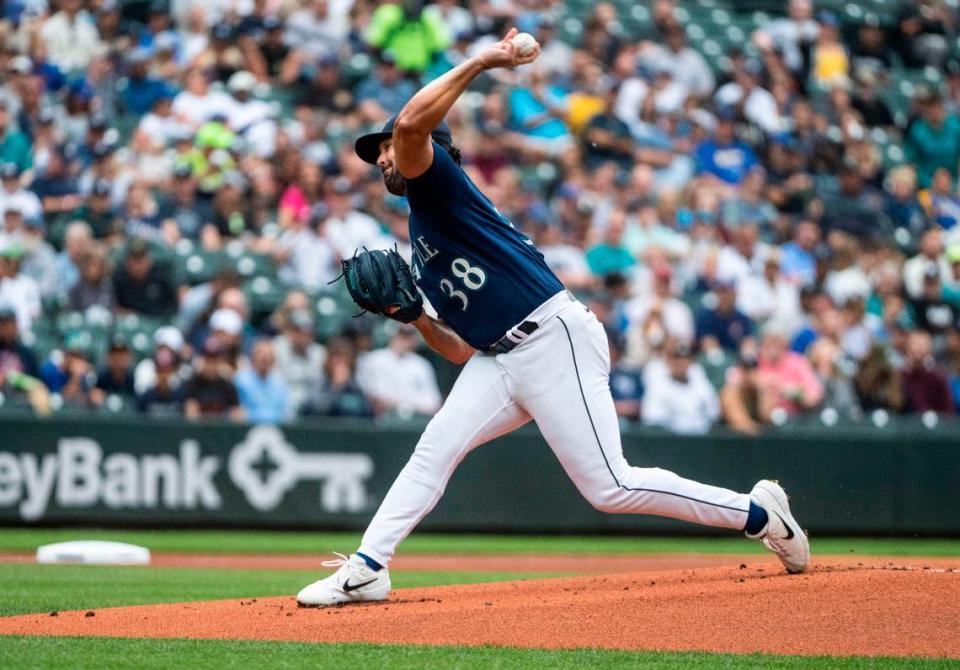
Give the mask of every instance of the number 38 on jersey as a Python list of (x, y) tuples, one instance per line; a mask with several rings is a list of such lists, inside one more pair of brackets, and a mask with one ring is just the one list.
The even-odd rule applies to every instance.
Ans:
[(447, 296), (460, 302), (462, 311), (469, 307), (469, 294), (463, 290), (476, 291), (483, 287), (486, 281), (486, 273), (481, 267), (470, 265), (469, 261), (463, 258), (457, 258), (451, 262), (451, 271), (456, 281), (446, 278), (440, 280), (440, 288)]

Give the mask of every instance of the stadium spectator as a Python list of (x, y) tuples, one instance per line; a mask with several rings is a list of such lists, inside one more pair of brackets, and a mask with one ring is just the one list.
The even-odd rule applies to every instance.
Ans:
[(811, 73), (816, 84), (823, 87), (836, 86), (845, 86), (849, 83), (850, 63), (850, 58), (846, 48), (840, 40), (839, 21), (836, 14), (828, 10), (823, 10), (817, 14), (818, 27), (816, 40), (811, 47)]
[(140, 46), (131, 51), (127, 58), (128, 69), (127, 76), (122, 85), (120, 100), (127, 112), (139, 116), (145, 115), (153, 109), (158, 101), (172, 98), (172, 92), (168, 84), (164, 80), (153, 78), (150, 74), (152, 55), (148, 46)]
[(345, 3), (336, 3), (331, 7), (329, 0), (305, 0), (301, 8), (293, 12), (286, 21), (285, 34), (287, 43), (294, 48), (302, 49), (312, 58), (318, 60), (326, 56), (335, 56), (339, 50), (340, 44), (347, 36), (350, 29), (346, 14), (350, 6)]
[(757, 156), (749, 146), (735, 137), (734, 111), (728, 107), (722, 107), (717, 111), (715, 129), (712, 137), (699, 145), (695, 151), (698, 174), (712, 176), (725, 183), (735, 185), (740, 185), (758, 162)]
[(763, 51), (771, 51), (778, 49), (783, 52), (784, 61), (791, 71), (798, 74), (806, 67), (804, 53), (816, 39), (818, 34), (818, 26), (813, 17), (814, 4), (812, 0), (789, 0), (787, 7), (789, 15), (771, 21), (753, 33), (753, 41)]
[(831, 340), (823, 338), (816, 341), (810, 349), (811, 364), (824, 390), (823, 406), (836, 410), (841, 418), (853, 422), (860, 420), (863, 414), (853, 379), (849, 376), (856, 368), (855, 363), (845, 356), (843, 351)]
[(17, 209), (25, 219), (33, 219), (42, 216), (43, 211), (41, 202), (35, 193), (23, 187), (21, 180), (23, 176), (21, 169), (15, 162), (8, 162), (0, 165), (0, 185), (0, 214), (9, 209)]
[(168, 272), (159, 266), (155, 261), (147, 243), (141, 240), (135, 240), (129, 245), (122, 264), (115, 270), (113, 278), (117, 307), (149, 316), (170, 317), (175, 313), (177, 302), (177, 290)]
[(956, 21), (946, 3), (936, 1), (908, 2), (900, 6), (896, 20), (895, 39), (894, 44), (904, 64), (909, 67), (920, 67), (927, 65), (938, 67), (942, 65), (949, 48), (946, 37), (955, 31)]
[(880, 409), (898, 412), (903, 410), (906, 405), (906, 399), (900, 371), (892, 364), (888, 350), (881, 346), (874, 346), (858, 367), (854, 381), (856, 392), (864, 410), (869, 411)]
[(649, 363), (644, 374), (644, 386), (646, 390), (644, 395), (642, 418), (645, 425), (659, 426), (677, 434), (702, 434), (707, 432), (720, 415), (720, 406), (717, 394), (700, 365), (694, 361), (694, 353), (691, 343), (684, 341), (670, 341), (664, 348), (664, 356)]
[(0, 303), (10, 306), (16, 312), (18, 327), (22, 333), (31, 332), (34, 320), (38, 318), (42, 312), (41, 298), (39, 288), (35, 280), (21, 272), (24, 253), (22, 246), (16, 242), (7, 241), (0, 249)]
[(50, 410), (48, 392), (43, 382), (39, 379), (40, 369), (33, 351), (23, 343), (19, 335), (15, 310), (10, 306), (0, 302), (0, 390), (12, 399), (25, 398), (38, 414), (48, 414)]
[(39, 30), (39, 37), (46, 49), (51, 62), (64, 72), (75, 73), (86, 68), (90, 61), (102, 48), (96, 25), (87, 11), (82, 6), (82, 0), (59, 0), (59, 10), (44, 20)]
[(387, 347), (369, 352), (359, 358), (357, 366), (357, 382), (378, 415), (391, 414), (404, 418), (420, 415), (432, 415), (440, 406), (441, 397), (434, 371), (426, 359), (414, 351), (417, 343), (415, 328), (402, 324), (391, 338)]
[(607, 218), (603, 240), (586, 251), (586, 259), (592, 273), (598, 276), (603, 276), (613, 273), (625, 273), (637, 262), (623, 244), (623, 238), (626, 228), (626, 214), (621, 210), (613, 210)]
[(612, 162), (621, 170), (627, 172), (631, 169), (634, 146), (629, 127), (616, 116), (615, 109), (619, 88), (611, 85), (603, 94), (604, 106), (602, 110), (591, 118), (584, 133), (584, 154), (585, 167), (589, 170), (594, 170), (600, 167), (603, 163)]
[(662, 257), (653, 261), (650, 273), (650, 289), (641, 292), (624, 306), (624, 314), (628, 323), (625, 361), (630, 365), (641, 367), (648, 362), (670, 337), (688, 341), (693, 339), (695, 335), (694, 317), (689, 306), (674, 296), (674, 276), (670, 265)]
[(928, 333), (919, 330), (910, 332), (907, 338), (905, 363), (901, 373), (905, 406), (908, 411), (916, 412), (933, 411), (943, 414), (952, 414), (954, 410), (952, 393), (945, 373), (934, 363), (932, 355), (932, 339)]
[(416, 87), (410, 79), (406, 78), (397, 65), (395, 58), (391, 52), (385, 52), (380, 55), (378, 64), (374, 72), (357, 86), (357, 100), (367, 117), (371, 119), (382, 119), (397, 114), (416, 91)]
[(170, 349), (158, 349), (150, 360), (151, 366), (154, 371), (153, 379), (137, 397), (136, 406), (138, 411), (153, 417), (179, 417), (183, 416), (186, 397), (186, 386), (179, 377), (178, 373), (179, 369), (177, 358)]
[(943, 233), (937, 228), (932, 228), (924, 233), (920, 241), (919, 253), (912, 257), (904, 263), (902, 273), (904, 287), (908, 296), (914, 299), (921, 297), (924, 279), (931, 267), (938, 269), (942, 283), (950, 283), (952, 279), (952, 272), (944, 254)]
[(702, 348), (708, 351), (717, 346), (728, 351), (739, 351), (741, 341), (745, 338), (754, 335), (754, 322), (737, 308), (738, 283), (732, 276), (721, 276), (714, 280), (712, 287), (715, 298), (715, 307), (704, 307), (696, 316), (696, 338)]
[(273, 339), (277, 373), (284, 381), (288, 390), (290, 410), (292, 415), (302, 414), (307, 407), (317, 379), (324, 364), (327, 354), (323, 346), (314, 341), (315, 322), (306, 310), (296, 310), (291, 312), (282, 327), (281, 333)]
[(156, 361), (160, 360), (161, 352), (167, 352), (161, 356), (164, 362), (173, 366), (173, 376), (168, 380), (171, 387), (177, 386), (189, 379), (191, 373), (187, 367), (180, 365), (188, 359), (190, 352), (186, 345), (181, 331), (172, 325), (165, 325), (157, 329), (153, 335), (153, 356), (145, 358), (138, 363), (134, 370), (134, 387), (138, 396), (142, 394), (155, 385), (158, 373), (156, 366)]
[(110, 274), (108, 257), (104, 248), (99, 246), (91, 246), (79, 259), (79, 278), (69, 290), (67, 298), (67, 307), (72, 311), (78, 311), (82, 312), (94, 307), (112, 312), (116, 305), (113, 282)]
[(361, 389), (356, 374), (356, 351), (346, 338), (334, 338), (329, 341), (322, 372), (312, 394), (307, 413), (312, 415), (335, 416), (371, 417), (374, 413), (370, 402)]
[(116, 396), (127, 401), (132, 401), (135, 395), (133, 361), (132, 353), (126, 338), (121, 335), (116, 335), (111, 340), (107, 353), (106, 363), (96, 373), (96, 381), (91, 393), (91, 400), (94, 405), (102, 405), (111, 396)]
[(958, 175), (958, 161), (960, 161), (960, 120), (957, 116), (947, 113), (944, 101), (938, 92), (929, 92), (919, 99), (920, 115), (910, 125), (905, 136), (904, 148), (910, 161), (917, 167), (919, 185), (923, 188), (930, 186), (934, 172), (939, 168), (946, 168), (955, 180)]
[(280, 265), (279, 276), (289, 284), (313, 291), (323, 288), (340, 274), (340, 254), (334, 246), (327, 232), (329, 208), (324, 203), (314, 207), (308, 219), (293, 217), (287, 228), (278, 238), (274, 256)]
[(608, 336), (611, 366), (609, 378), (610, 388), (618, 416), (624, 421), (637, 421), (641, 415), (641, 408), (644, 389), (642, 374), (636, 369), (624, 364), (623, 359), (623, 343), (619, 334), (608, 330)]
[(760, 85), (760, 77), (762, 73), (762, 65), (756, 60), (746, 60), (734, 70), (734, 80), (725, 84), (718, 89), (714, 97), (716, 103), (719, 107), (731, 109), (738, 117), (746, 120), (768, 133), (776, 133), (784, 130), (784, 122), (775, 97), (767, 90)]
[(423, 0), (403, 0), (402, 4), (386, 3), (381, 5), (374, 10), (365, 33), (365, 38), (370, 45), (383, 52), (389, 51), (396, 60), (397, 66), (405, 72), (417, 73), (423, 72), (430, 64), (435, 56), (445, 50), (450, 45), (451, 35), (440, 13), (429, 8), (425, 10)]
[(94, 385), (96, 381), (96, 373), (91, 363), (90, 338), (84, 333), (73, 333), (67, 337), (62, 351), (55, 351), (48, 360), (43, 363), (40, 369), (40, 378), (51, 394), (58, 394), (66, 405), (80, 408), (92, 406), (94, 402)]
[(234, 378), (234, 382), (245, 417), (250, 423), (267, 424), (277, 424), (292, 416), (288, 385), (275, 368), (276, 358), (272, 342), (266, 339), (262, 339), (253, 344), (249, 366), (237, 372)]
[(664, 39), (664, 45), (658, 57), (668, 65), (673, 80), (683, 87), (688, 92), (700, 98), (708, 98), (715, 88), (715, 78), (713, 73), (702, 54), (688, 45), (685, 31), (679, 23), (671, 22), (665, 26), (663, 35)]
[(15, 127), (9, 108), (9, 102), (4, 98), (0, 96), (0, 164), (14, 164), (19, 172), (30, 169), (33, 165), (30, 141), (24, 133)]
[(235, 421), (242, 421), (245, 417), (244, 410), (241, 406), (236, 387), (231, 380), (234, 370), (226, 357), (226, 349), (213, 335), (204, 342), (194, 374), (186, 384), (184, 404), (184, 414), (188, 419), (209, 418), (228, 418)]
[(509, 127), (523, 138), (523, 144), (528, 150), (541, 152), (549, 156), (556, 156), (573, 145), (573, 139), (564, 121), (566, 110), (566, 91), (559, 86), (550, 84), (544, 70), (535, 67), (526, 74), (527, 81), (515, 87), (510, 91), (507, 102)]
[(949, 170), (945, 168), (938, 168), (933, 174), (930, 187), (919, 192), (917, 196), (930, 223), (934, 224), (945, 230), (950, 230), (960, 222), (960, 197), (957, 193)]
[(14, 222), (13, 226), (21, 231), (19, 237), (24, 249), (24, 258), (22, 271), (25, 276), (32, 278), (37, 285), (41, 298), (63, 298), (64, 289), (73, 285), (62, 283), (58, 256), (53, 247), (45, 238), (46, 232), (43, 219), (39, 217), (24, 220), (17, 208), (5, 211), (5, 218), (22, 219)]

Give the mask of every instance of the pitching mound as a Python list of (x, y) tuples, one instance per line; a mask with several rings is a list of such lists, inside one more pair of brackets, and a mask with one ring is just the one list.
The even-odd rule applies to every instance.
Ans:
[(843, 561), (819, 565), (803, 576), (788, 576), (774, 563), (754, 563), (739, 567), (711, 568), (399, 590), (387, 602), (325, 609), (297, 609), (292, 598), (271, 598), (117, 608), (0, 618), (0, 634), (283, 640), (317, 642), (362, 642), (506, 646), (552, 648), (596, 647), (641, 650), (696, 650), (749, 653), (921, 656), (960, 657), (960, 640), (956, 627), (960, 617), (960, 564), (955, 561), (925, 561), (902, 565), (865, 561), (861, 563)]

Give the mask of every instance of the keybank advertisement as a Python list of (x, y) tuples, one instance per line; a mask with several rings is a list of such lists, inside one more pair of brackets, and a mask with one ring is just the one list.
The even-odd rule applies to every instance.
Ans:
[[(364, 529), (413, 450), (423, 426), (376, 425), (343, 420), (279, 428), (221, 423), (167, 422), (116, 417), (65, 419), (0, 418), (0, 525), (126, 526)], [(812, 534), (879, 533), (960, 536), (960, 427), (947, 430), (785, 430), (752, 440), (731, 434), (682, 438), (652, 431), (627, 431), (623, 437), (626, 458), (639, 467), (661, 467), (693, 479), (745, 492), (761, 477), (776, 477), (787, 486), (797, 515)], [(421, 522), (420, 529), (442, 531), (703, 533), (707, 529), (654, 516), (612, 515), (598, 512), (583, 500), (534, 426), (473, 450), (456, 470), (438, 506)]]
[[(52, 426), (38, 422), (21, 431), (6, 421), (0, 428), (0, 521), (51, 522), (93, 518), (131, 522), (172, 520), (227, 523), (249, 519), (270, 519), (291, 524), (354, 526), (369, 518), (390, 482), (378, 477), (374, 455), (350, 448), (349, 441), (327, 433), (286, 432), (273, 426), (238, 427), (81, 424)], [(408, 451), (398, 451), (378, 460), (394, 477)]]

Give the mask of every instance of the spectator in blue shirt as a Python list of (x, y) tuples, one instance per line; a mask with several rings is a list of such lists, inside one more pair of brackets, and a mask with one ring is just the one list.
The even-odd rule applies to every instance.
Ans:
[(716, 297), (716, 306), (712, 308), (705, 308), (696, 316), (696, 337), (704, 349), (708, 350), (716, 344), (730, 352), (738, 351), (741, 340), (754, 334), (754, 325), (751, 319), (735, 308), (737, 294), (735, 278), (719, 278), (713, 282), (713, 290)]
[(356, 98), (360, 103), (373, 104), (380, 109), (373, 110), (373, 117), (381, 117), (390, 116), (398, 113), (418, 89), (413, 82), (403, 76), (402, 71), (398, 68), (392, 55), (388, 52), (383, 52), (380, 57), (380, 61), (374, 73), (362, 81), (358, 86), (356, 92)]
[(174, 92), (168, 83), (149, 76), (149, 68), (151, 56), (150, 51), (143, 47), (138, 47), (132, 51), (127, 60), (130, 67), (126, 81), (121, 93), (121, 100), (127, 112), (140, 116), (150, 112), (158, 99), (174, 96)]
[(644, 390), (641, 372), (624, 364), (622, 360), (624, 345), (623, 338), (617, 333), (608, 331), (608, 336), (611, 365), (609, 379), (610, 390), (613, 398), (617, 414), (621, 420), (630, 421), (636, 421), (640, 418), (641, 406)]
[(780, 272), (788, 280), (801, 287), (811, 285), (816, 281), (817, 262), (814, 252), (820, 240), (820, 230), (815, 223), (808, 221), (800, 221), (794, 228), (792, 240), (781, 247), (780, 258)]
[(697, 173), (711, 175), (728, 184), (740, 185), (753, 168), (758, 164), (758, 158), (749, 146), (736, 138), (734, 120), (734, 110), (722, 107), (717, 113), (716, 127), (712, 138), (705, 141), (696, 148), (695, 155), (697, 166)]
[(275, 355), (272, 342), (266, 338), (255, 343), (251, 356), (251, 366), (236, 373), (234, 381), (241, 404), (249, 421), (253, 423), (277, 424), (287, 418), (289, 390), (285, 381), (274, 369)]
[(566, 111), (566, 92), (560, 87), (550, 84), (543, 70), (533, 69), (526, 84), (513, 89), (508, 95), (509, 121), (510, 128), (524, 136), (530, 143), (548, 151), (560, 149), (568, 145), (572, 137), (562, 118)]

